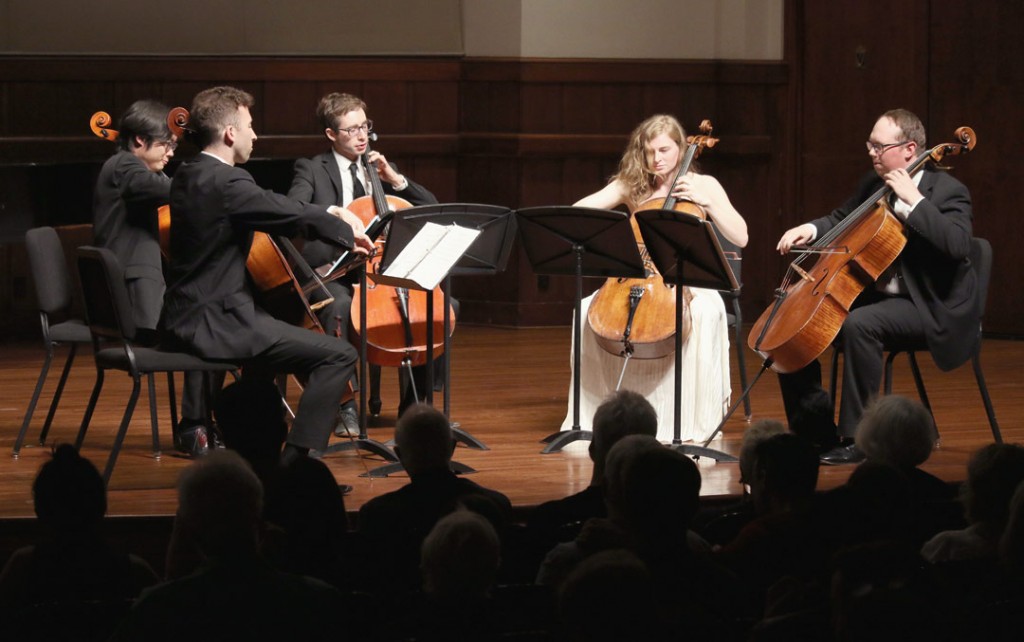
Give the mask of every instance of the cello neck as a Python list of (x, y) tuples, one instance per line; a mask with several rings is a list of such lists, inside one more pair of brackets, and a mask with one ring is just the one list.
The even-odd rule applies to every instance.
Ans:
[[(380, 176), (369, 160), (370, 147), (367, 143), (367, 147), (361, 158), (361, 162), (366, 173), (371, 187), (372, 199), (378, 220), (384, 218), (390, 211), (389, 205), (381, 183)], [(370, 140), (375, 141), (377, 137), (375, 133), (370, 132)]]
[(678, 199), (672, 195), (672, 187), (688, 172), (697, 153), (699, 146), (697, 143), (691, 142), (687, 146), (683, 159), (676, 174), (670, 184), (669, 191), (662, 207), (665, 210), (671, 210), (675, 209)]

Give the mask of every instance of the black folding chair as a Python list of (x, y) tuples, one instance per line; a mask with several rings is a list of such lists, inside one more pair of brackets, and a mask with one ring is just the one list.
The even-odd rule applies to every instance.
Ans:
[[(887, 344), (883, 347), (888, 354), (885, 361), (883, 385), (884, 395), (892, 394), (893, 362), (896, 356), (901, 353), (907, 354), (911, 370), (920, 399), (932, 416), (938, 438), (937, 427), (918, 364), (916, 356), (916, 352), (929, 350), (923, 335), (914, 342)], [(971, 253), (971, 261), (978, 275), (977, 302), (979, 315), (983, 317), (985, 309), (992, 268), (992, 247), (986, 239), (972, 238)], [(972, 338), (974, 345), (971, 361), (975, 377), (995, 442), (1002, 443), (1003, 441), (981, 366), (980, 359), (982, 343), (982, 323), (979, 322), (976, 335)], [(843, 350), (841, 338), (834, 342), (831, 366), (830, 394), (834, 404), (836, 397), (839, 357)]]
[[(89, 327), (94, 345), (97, 378), (75, 444), (76, 448), (81, 448), (103, 385), (106, 370), (120, 370), (128, 373), (133, 378), (133, 387), (110, 455), (103, 474), (104, 480), (108, 482), (119, 453), (139, 395), (142, 375), (147, 375), (148, 379), (154, 456), (158, 457), (160, 453), (153, 374), (192, 371), (201, 371), (207, 380), (210, 373), (228, 373), (238, 368), (235, 364), (207, 361), (190, 354), (133, 345), (136, 329), (122, 269), (113, 253), (103, 248), (86, 246), (78, 249), (78, 266)], [(204, 382), (204, 391), (209, 392), (208, 381)], [(207, 399), (206, 408), (212, 408), (212, 403)]]
[(60, 238), (53, 226), (30, 229), (26, 234), (26, 248), (37, 298), (45, 352), (45, 359), (20, 430), (13, 447), (13, 457), (18, 458), (57, 347), (66, 344), (69, 349), (62, 373), (54, 393), (39, 439), (40, 446), (46, 440), (79, 345), (91, 342), (89, 329), (85, 322), (72, 316), (72, 283)]

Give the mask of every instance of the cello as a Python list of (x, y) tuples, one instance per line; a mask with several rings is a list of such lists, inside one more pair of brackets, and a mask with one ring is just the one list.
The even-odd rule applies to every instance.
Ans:
[[(884, 185), (819, 239), (810, 244), (789, 267), (781, 285), (776, 289), (774, 302), (755, 322), (748, 337), (748, 346), (766, 359), (765, 365), (780, 373), (792, 373), (811, 363), (834, 341), (857, 296), (870, 285), (897, 259), (907, 242), (905, 224), (891, 211), (888, 200), (893, 188)], [(905, 169), (910, 176), (923, 169), (928, 162), (940, 163), (945, 156), (970, 152), (976, 144), (975, 132), (969, 127), (960, 127), (953, 133), (958, 142), (940, 144), (923, 153)]]
[[(647, 276), (643, 278), (609, 278), (595, 295), (588, 311), (587, 320), (599, 345), (608, 352), (624, 357), (623, 374), (630, 358), (653, 359), (666, 356), (674, 351), (676, 328), (676, 301), (675, 286), (666, 285), (651, 261), (643, 242), (635, 216), (630, 219), (636, 241), (640, 249)], [(700, 126), (701, 135), (687, 137), (687, 146), (677, 172), (671, 182), (673, 186), (689, 171), (694, 160), (705, 147), (713, 147), (719, 140), (710, 136), (712, 129), (710, 121), (704, 119)], [(706, 218), (704, 211), (694, 203), (674, 198), (671, 194), (664, 198), (652, 198), (641, 204), (634, 211), (659, 209), (676, 211), (682, 216), (694, 216), (702, 219)], [(682, 332), (684, 340), (690, 331), (690, 315), (687, 307), (683, 314)], [(687, 306), (692, 296), (687, 289), (682, 300)]]
[[(358, 285), (354, 288), (352, 307), (357, 310), (365, 296), (366, 324), (364, 329), (357, 314), (351, 315), (352, 329), (357, 337), (365, 333), (367, 342), (367, 362), (376, 366), (411, 367), (426, 364), (427, 344), (427, 309), (428, 293), (374, 283), (368, 279), (365, 295)], [(346, 207), (359, 217), (367, 227), (367, 235), (375, 239), (378, 249), (366, 262), (366, 268), (372, 273), (378, 272), (386, 238), (382, 230), (397, 210), (412, 207), (411, 202), (396, 196), (385, 194), (379, 174), (369, 161), (370, 149), (369, 144), (359, 161), (365, 171), (371, 186), (371, 194), (354, 200)], [(444, 296), (439, 285), (433, 292), (433, 353), (435, 358), (444, 351)], [(370, 132), (369, 140), (376, 141), (376, 133)], [(454, 310), (449, 306), (450, 318), (455, 319)]]

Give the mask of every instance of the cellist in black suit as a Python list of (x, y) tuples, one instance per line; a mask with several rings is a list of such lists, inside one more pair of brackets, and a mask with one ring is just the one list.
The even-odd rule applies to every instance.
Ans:
[[(365, 101), (351, 94), (334, 92), (322, 97), (317, 108), (317, 118), (332, 149), (311, 158), (298, 159), (294, 166), (294, 177), (288, 195), (297, 200), (324, 206), (336, 205), (344, 208), (357, 198), (370, 195), (371, 181), (361, 160), (367, 149), (373, 124), (367, 117)], [(378, 151), (371, 150), (368, 158), (370, 166), (378, 174), (384, 193), (402, 198), (415, 206), (438, 203), (433, 193), (404, 175)], [(353, 284), (357, 281), (356, 274), (351, 273), (326, 285), (335, 301), (318, 309), (318, 315), (324, 328), (330, 333), (342, 336), (346, 334), (351, 311)], [(336, 260), (339, 255), (338, 247), (319, 241), (311, 241), (304, 244), (302, 255), (311, 266), (321, 266)], [(336, 434), (358, 434), (358, 418), (353, 400), (341, 408)], [(414, 376), (421, 393), (426, 378), (423, 367), (415, 367)], [(400, 405), (400, 411), (413, 402), (411, 391), (405, 390)]]
[(197, 93), (192, 105), (190, 123), (202, 151), (197, 158), (180, 166), (171, 184), (171, 261), (165, 305), (165, 329), (181, 346), (204, 358), (242, 363), (244, 377), (271, 377), (280, 372), (305, 374), (307, 382), (285, 447), (285, 459), (326, 447), (340, 399), (357, 360), (356, 350), (342, 338), (318, 334), (273, 318), (255, 304), (246, 262), (254, 230), (285, 236), (304, 236), (366, 255), (373, 247), (359, 220), (347, 213), (299, 202), (260, 188), (248, 172), (236, 166), (248, 160), (256, 137), (249, 108), (255, 103), (250, 93), (230, 87), (217, 87)]
[[(967, 187), (950, 175), (929, 166), (911, 176), (906, 169), (926, 150), (924, 127), (916, 115), (904, 109), (887, 110), (876, 122), (865, 145), (875, 170), (867, 175), (847, 202), (826, 216), (786, 231), (776, 248), (784, 254), (795, 246), (803, 246), (824, 235), (885, 184), (893, 190), (892, 210), (905, 224), (907, 243), (897, 260), (879, 278), (874, 289), (865, 290), (856, 300), (840, 331), (844, 344), (844, 362), (838, 430), (839, 445), (822, 455), (822, 461), (829, 464), (856, 463), (865, 458), (855, 445), (855, 430), (867, 403), (877, 394), (882, 379), (884, 343), (924, 337), (935, 363), (944, 370), (955, 368), (970, 358), (981, 312), (976, 305), (977, 276), (969, 258), (972, 238), (972, 203)], [(831, 422), (831, 404), (821, 385), (820, 367), (816, 359), (802, 370), (779, 376), (791, 429)], [(831, 435), (816, 435), (820, 443)]]

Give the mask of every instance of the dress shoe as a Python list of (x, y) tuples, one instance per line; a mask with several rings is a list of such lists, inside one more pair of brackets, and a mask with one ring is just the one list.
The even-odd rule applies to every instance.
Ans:
[(334, 434), (339, 437), (343, 437), (347, 436), (354, 437), (358, 437), (360, 432), (359, 417), (354, 403), (344, 405), (339, 408)]
[(865, 456), (863, 452), (858, 449), (854, 443), (839, 446), (821, 455), (820, 460), (822, 463), (830, 465), (853, 464), (859, 463), (865, 460)]
[(174, 445), (175, 449), (184, 454), (194, 457), (200, 457), (209, 453), (209, 441), (206, 429), (201, 425), (184, 427), (174, 432)]
[(344, 496), (349, 495), (353, 490), (353, 486), (348, 484), (338, 484), (338, 489), (341, 495)]

